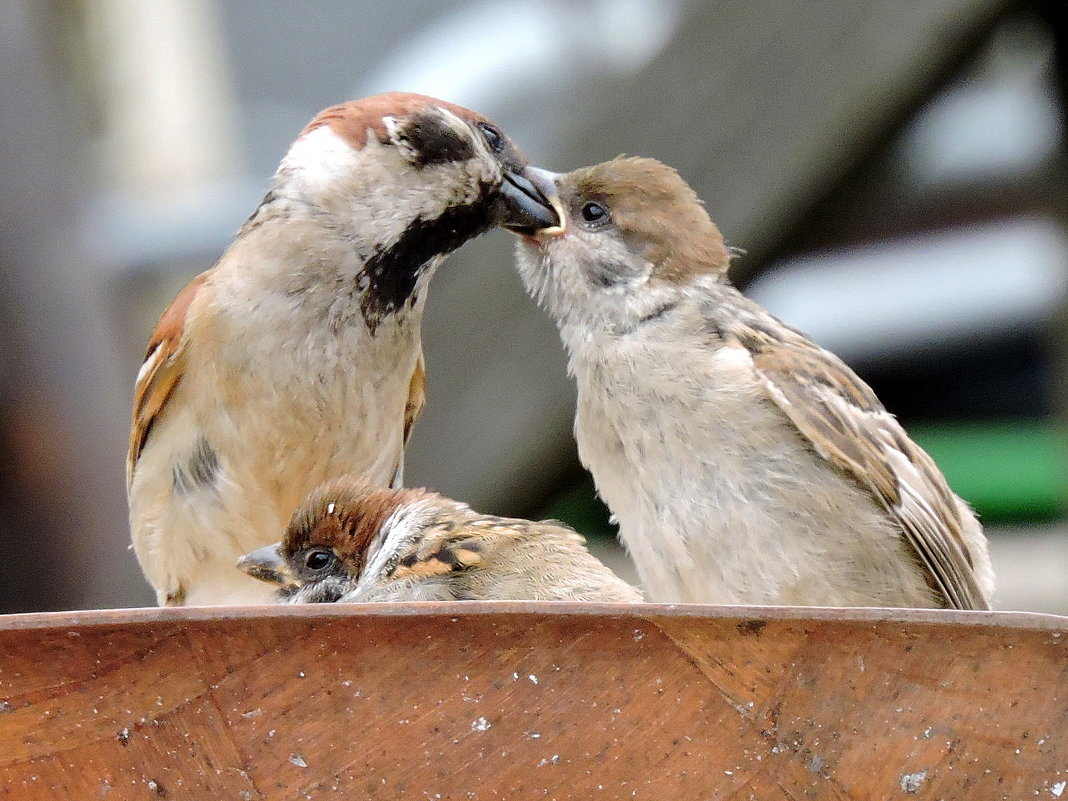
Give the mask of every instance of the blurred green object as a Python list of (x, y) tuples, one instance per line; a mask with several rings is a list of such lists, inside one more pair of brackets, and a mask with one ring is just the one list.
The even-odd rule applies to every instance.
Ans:
[(984, 521), (1025, 522), (1050, 519), (1063, 515), (1066, 509), (1064, 492), (1068, 486), (1068, 432), (1054, 420), (1021, 419), (967, 424), (914, 426), (909, 433), (935, 460), (946, 476), (955, 492), (970, 502)]
[[(909, 426), (909, 433), (934, 459), (946, 476), (953, 490), (973, 506), (984, 522), (1032, 522), (1063, 517), (1067, 509), (1065, 499), (1068, 486), (1068, 430), (1050, 419), (1020, 419), (987, 422)], [(533, 516), (561, 520), (588, 536), (615, 536), (615, 527), (609, 523), (607, 510), (596, 496), (592, 480), (586, 475), (559, 494)]]
[(609, 520), (609, 511), (596, 494), (595, 487), (591, 477), (586, 472), (581, 479), (562, 490), (544, 506), (534, 512), (531, 517), (535, 519), (552, 519), (561, 521), (573, 527), (587, 537), (604, 537), (615, 538), (616, 528)]

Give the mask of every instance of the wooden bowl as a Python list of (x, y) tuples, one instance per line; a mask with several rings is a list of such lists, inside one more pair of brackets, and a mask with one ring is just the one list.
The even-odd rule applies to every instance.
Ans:
[(464, 602), (433, 604), (111, 610), (0, 617), (0, 798), (37, 799), (583, 799), (932, 799), (1068, 799), (1068, 619), (1049, 615), (900, 610)]

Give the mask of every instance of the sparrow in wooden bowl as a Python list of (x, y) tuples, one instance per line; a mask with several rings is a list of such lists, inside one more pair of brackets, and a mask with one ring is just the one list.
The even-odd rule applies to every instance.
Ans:
[(570, 527), (555, 521), (538, 522), (479, 514), (464, 504), (422, 489), (388, 489), (374, 486), (361, 477), (345, 476), (317, 488), (294, 515), (281, 543), (266, 546), (239, 559), (238, 566), (252, 576), (273, 584), (280, 600), (291, 603), (481, 600), (508, 600), (638, 602), (643, 597), (587, 551), (582, 537)]
[(164, 313), (152, 336), (137, 380), (127, 470), (132, 540), (141, 565), (161, 605), (251, 603), (270, 599), (269, 589), (233, 567), (239, 555), (276, 539), (302, 498), (325, 479), (345, 472), (362, 471), (378, 482), (399, 481), (403, 449), (425, 397), (420, 322), (431, 277), (449, 252), (503, 220), (549, 225), (556, 217), (522, 174), (526, 161), (495, 123), (472, 111), (421, 95), (392, 92), (325, 109), (303, 130), (279, 166), (269, 192), (217, 264), (193, 280)]
[(579, 391), (575, 430), (580, 455), (620, 527), (620, 534), (651, 600), (737, 604), (987, 608), (994, 581), (985, 538), (973, 512), (950, 489), (936, 465), (845, 363), (738, 292), (727, 279), (730, 252), (697, 196), (674, 170), (652, 159), (622, 158), (562, 175), (530, 170), (535, 182), (557, 209), (561, 223), (542, 227), (519, 225), (518, 269), (529, 291), (556, 320)]

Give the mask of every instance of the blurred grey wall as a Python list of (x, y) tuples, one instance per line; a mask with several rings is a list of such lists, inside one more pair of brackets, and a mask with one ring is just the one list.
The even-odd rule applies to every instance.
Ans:
[[(122, 468), (134, 377), (155, 319), (186, 280), (211, 265), (258, 200), (290, 140), (321, 107), (388, 88), (422, 91), (478, 108), (500, 122), (538, 163), (564, 170), (626, 152), (662, 158), (694, 184), (731, 243), (746, 250), (734, 275), (781, 313), (818, 330), (872, 380), (894, 410), (921, 426), (983, 425), (992, 408), (1034, 431), (1050, 470), (1063, 468), (1063, 454), (1049, 444), (1060, 339), (1053, 317), (1063, 309), (1064, 207), (1064, 32), (1053, 4), (979, 0), (829, 2), (637, 0), (427, 0), (389, 4), (333, 0), (305, 5), (273, 0), (13, 0), (0, 6), (0, 166), (5, 195), (0, 233), (0, 438), (7, 464), (0, 490), (0, 609), (17, 610), (141, 604), (150, 600), (128, 545)], [(554, 328), (525, 296), (511, 267), (511, 240), (497, 231), (456, 253), (436, 278), (425, 325), (430, 400), (411, 445), (407, 477), (490, 511), (525, 514), (565, 507), (581, 519), (601, 516), (577, 461), (571, 431), (574, 392)], [(1048, 498), (1042, 518), (1006, 519), (1026, 528), (1026, 545), (1006, 546), (1006, 574), (1042, 562), (1065, 539)], [(984, 261), (983, 235), (1007, 242), (1018, 292), (999, 291), (997, 265)], [(950, 330), (946, 287), (983, 279), (976, 307)], [(856, 307), (873, 309), (850, 323), (827, 299), (869, 268)], [(898, 280), (879, 285), (874, 276), (889, 262)], [(991, 314), (1018, 338), (991, 335)], [(942, 272), (925, 269), (924, 254), (937, 252)]]

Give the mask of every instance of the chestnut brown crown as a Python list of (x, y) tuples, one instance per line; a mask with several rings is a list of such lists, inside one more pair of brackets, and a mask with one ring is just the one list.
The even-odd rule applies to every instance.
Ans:
[(315, 549), (331, 550), (348, 576), (359, 577), (365, 565), (367, 554), (373, 540), (390, 516), (403, 505), (427, 497), (427, 491), (419, 489), (390, 489), (372, 485), (361, 477), (346, 475), (318, 487), (301, 505), (292, 518), (281, 544), (281, 555), (294, 567), (301, 562), (300, 555)]
[[(630, 250), (653, 264), (652, 276), (680, 284), (692, 273), (723, 273), (729, 265), (730, 255), (719, 229), (710, 218), (700, 198), (673, 168), (651, 158), (621, 156), (607, 162), (573, 171), (558, 180), (559, 197), (570, 227), (576, 230), (601, 232), (621, 237)], [(601, 217), (597, 206), (606, 213)]]
[[(370, 130), (382, 145), (399, 139), (411, 148), (414, 160), (421, 165), (449, 161), (460, 161), (474, 156), (473, 142), (440, 123), (439, 111), (447, 111), (477, 129), (486, 140), (491, 151), (498, 156), (504, 166), (519, 169), (526, 163), (526, 159), (507, 135), (492, 121), (480, 113), (437, 98), (409, 92), (390, 92), (340, 104), (324, 109), (307, 125), (302, 133), (326, 126), (357, 150), (364, 148)], [(399, 132), (390, 129), (387, 120), (404, 121)]]

